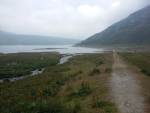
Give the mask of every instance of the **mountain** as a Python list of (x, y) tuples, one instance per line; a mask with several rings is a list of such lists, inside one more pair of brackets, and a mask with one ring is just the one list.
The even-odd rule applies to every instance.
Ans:
[(80, 41), (73, 39), (62, 38), (58, 37), (46, 36), (30, 35), (23, 35), (11, 33), (3, 31), (0, 31), (0, 45), (61, 45), (70, 44), (74, 44)]
[(94, 47), (100, 47), (107, 46), (105, 47), (120, 46), (136, 46), (140, 45), (142, 46), (146, 46), (150, 45), (150, 5), (130, 15), (126, 18), (117, 23), (114, 24), (109, 27), (103, 31), (94, 35), (83, 41), (77, 44), (76, 46)]

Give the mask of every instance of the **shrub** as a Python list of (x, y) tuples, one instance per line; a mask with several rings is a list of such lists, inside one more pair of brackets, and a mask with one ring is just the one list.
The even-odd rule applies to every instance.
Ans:
[(92, 91), (89, 85), (90, 84), (86, 82), (82, 82), (79, 89), (76, 91), (70, 94), (73, 96), (85, 96), (89, 95)]
[(37, 93), (36, 90), (32, 89), (31, 92), (31, 96), (34, 96), (32, 97), (36, 96)]
[(104, 62), (102, 61), (98, 61), (97, 63), (96, 61), (96, 66), (98, 66), (104, 64)]
[(141, 69), (141, 72), (148, 76), (150, 76), (150, 71), (145, 69)]
[(78, 101), (74, 101), (70, 103), (67, 105), (67, 111), (70, 113), (76, 113), (81, 110), (81, 107), (79, 102)]
[(82, 70), (80, 70), (76, 72), (70, 74), (70, 77), (77, 77), (75, 76), (79, 75), (83, 73)]
[(113, 70), (110, 68), (106, 68), (105, 71), (107, 73), (109, 73)]
[(76, 113), (81, 109), (80, 104), (81, 103), (73, 102), (68, 104), (68, 105), (64, 103), (58, 99), (54, 98), (54, 99), (45, 100), (41, 100), (40, 102), (40, 100), (31, 102), (21, 101), (17, 103), (15, 103), (15, 107), (11, 108), (11, 106), (7, 109), (7, 113)]
[(65, 84), (65, 79), (60, 79), (62, 80), (58, 80), (57, 79), (56, 84), (60, 86)]
[(94, 107), (98, 108), (102, 108), (109, 105), (111, 103), (105, 102), (107, 101), (102, 101), (98, 99), (98, 101), (97, 99), (93, 106)]
[(78, 89), (78, 94), (81, 96), (85, 96), (89, 94), (90, 92), (91, 94), (91, 89), (89, 85), (90, 84), (86, 82), (82, 82), (82, 83), (79, 90)]
[(46, 96), (53, 96), (57, 93), (54, 92), (56, 91), (51, 88), (47, 87), (48, 88), (43, 89), (43, 95)]
[(94, 68), (89, 74), (89, 76), (94, 76), (92, 75), (100, 74), (100, 70), (96, 68)]
[(63, 81), (61, 82), (60, 80), (56, 80), (56, 81), (51, 82), (48, 86), (44, 88), (42, 92), (43, 92), (43, 96), (55, 96), (59, 90), (62, 84), (63, 86), (64, 82)]
[(117, 111), (117, 110), (114, 104), (110, 102), (98, 99), (95, 99), (94, 103), (93, 104), (94, 109), (95, 108), (99, 108), (103, 110), (104, 112), (105, 113), (116, 113)]

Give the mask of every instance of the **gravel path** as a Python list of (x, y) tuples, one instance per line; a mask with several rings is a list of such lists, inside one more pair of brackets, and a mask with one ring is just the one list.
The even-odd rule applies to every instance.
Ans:
[(119, 113), (145, 113), (144, 106), (144, 98), (140, 93), (140, 89), (141, 91), (139, 84), (138, 84), (135, 76), (136, 74), (131, 71), (130, 70), (127, 66), (120, 58), (116, 52), (113, 53), (114, 60), (112, 76), (110, 84), (112, 93), (111, 91), (111, 93), (113, 98), (114, 98), (114, 101), (118, 107)]

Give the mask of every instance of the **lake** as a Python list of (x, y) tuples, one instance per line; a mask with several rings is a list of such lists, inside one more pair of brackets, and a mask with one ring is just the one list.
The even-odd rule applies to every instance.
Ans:
[(100, 53), (104, 52), (104, 49), (100, 48), (98, 49), (92, 48), (76, 47), (72, 47), (72, 45), (1, 45), (0, 48), (0, 53), (12, 53), (27, 52), (59, 52), (61, 54), (70, 54), (85, 53)]

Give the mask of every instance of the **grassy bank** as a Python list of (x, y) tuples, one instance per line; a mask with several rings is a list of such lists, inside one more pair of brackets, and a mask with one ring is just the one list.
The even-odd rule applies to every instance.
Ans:
[(17, 81), (13, 83), (6, 83), (0, 84), (1, 95), (0, 98), (0, 112), (5, 113), (101, 113), (116, 113), (116, 109), (114, 104), (110, 102), (108, 94), (108, 79), (110, 75), (112, 63), (112, 53), (107, 53), (103, 54), (87, 54), (73, 57), (70, 61), (62, 65), (58, 65), (48, 66), (42, 75), (30, 77), (23, 80)]
[(145, 74), (145, 75), (150, 77), (150, 53), (121, 53), (120, 55), (127, 61), (131, 64), (132, 64), (138, 67), (143, 74)]
[[(138, 52), (140, 53), (122, 53), (120, 54), (124, 60), (125, 60), (130, 64), (131, 68), (138, 72), (139, 75), (138, 78), (140, 82), (140, 84), (142, 87), (142, 92), (145, 96), (146, 99), (145, 100), (147, 104), (148, 105), (144, 107), (147, 107), (147, 112), (149, 112), (150, 110), (150, 106), (149, 108), (150, 104), (150, 53), (142, 53)], [(132, 66), (136, 67), (136, 68), (135, 70)]]
[(16, 54), (1, 54), (0, 57), (0, 78), (5, 78), (21, 76), (27, 75), (31, 73), (31, 71), (38, 69), (44, 68), (50, 66), (56, 65), (56, 63), (58, 63), (60, 56), (58, 53), (18, 53)]

